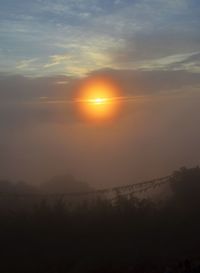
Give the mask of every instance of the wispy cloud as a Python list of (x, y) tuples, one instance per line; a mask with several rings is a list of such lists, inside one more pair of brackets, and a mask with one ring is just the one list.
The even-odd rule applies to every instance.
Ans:
[[(174, 57), (200, 51), (199, 14), (200, 4), (194, 0), (172, 0), (166, 1), (160, 0), (122, 1), (72, 0), (66, 1), (60, 0), (56, 1), (48, 0), (27, 1), (23, 0), (18, 4), (14, 3), (11, 5), (8, 1), (4, 3), (0, 12), (0, 24), (1, 28), (0, 35), (1, 42), (0, 61), (2, 65), (0, 69), (15, 73), (20, 70), (22, 74), (36, 76), (41, 75), (63, 74), (67, 75), (82, 76), (95, 70), (107, 67), (120, 69), (144, 66), (149, 66), (151, 61), (155, 67), (164, 65), (164, 62), (177, 62)], [(193, 71), (197, 69), (197, 65), (192, 62), (181, 68)]]
[[(137, 67), (143, 69), (151, 69), (149, 70), (157, 69), (162, 70), (160, 69), (167, 70), (187, 70), (193, 72), (193, 67), (197, 65), (196, 64), (193, 60), (193, 62), (191, 62), (191, 58), (194, 59), (191, 57), (199, 56), (199, 52), (194, 52), (190, 53), (180, 54), (170, 55), (163, 58), (159, 58), (157, 59), (144, 62), (141, 62), (137, 64)], [(189, 66), (187, 65), (190, 64)]]
[(45, 67), (43, 68), (48, 68), (53, 66), (58, 65), (70, 59), (70, 56), (67, 54), (63, 54), (61, 55), (54, 55), (50, 56), (51, 61), (43, 66)]
[(25, 69), (30, 68), (28, 69), (33, 68), (32, 65), (34, 63), (39, 59), (35, 58), (33, 59), (29, 59), (20, 61), (16, 66), (17, 69)]

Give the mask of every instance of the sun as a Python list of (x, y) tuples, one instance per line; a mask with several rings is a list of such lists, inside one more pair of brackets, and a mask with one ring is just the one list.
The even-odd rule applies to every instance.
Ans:
[(78, 97), (76, 101), (78, 102), (78, 109), (79, 115), (83, 118), (88, 120), (99, 121), (103, 121), (113, 119), (116, 115), (118, 111), (119, 107), (119, 102), (117, 99), (119, 96), (119, 89), (117, 85), (111, 80), (107, 78), (99, 77), (88, 78), (83, 81), (78, 90)]
[(90, 100), (91, 103), (98, 105), (104, 104), (109, 100), (106, 98), (102, 98), (98, 97), (100, 98), (95, 98)]

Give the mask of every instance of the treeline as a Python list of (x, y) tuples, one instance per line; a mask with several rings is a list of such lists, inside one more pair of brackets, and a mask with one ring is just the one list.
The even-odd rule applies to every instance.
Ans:
[(166, 264), (186, 258), (200, 259), (200, 168), (196, 167), (191, 169), (183, 168), (173, 173), (170, 180), (172, 194), (170, 198), (160, 203), (147, 199), (138, 199), (134, 197), (128, 199), (119, 195), (115, 203), (105, 199), (96, 199), (91, 202), (82, 202), (72, 208), (60, 198), (52, 207), (44, 200), (38, 203), (30, 210), (24, 210), (0, 209), (0, 216), (1, 221), (0, 230), (0, 247), (1, 253), (0, 272), (11, 273), (19, 272), (42, 273), (78, 272), (82, 273), (133, 272), (162, 272)]
[(67, 175), (62, 175), (56, 176), (40, 184), (36, 183), (32, 184), (30, 184), (24, 181), (17, 181), (17, 182), (9, 180), (4, 179), (0, 179), (0, 194), (8, 195), (21, 194), (42, 194), (40, 193), (47, 194), (53, 194), (65, 192), (87, 191), (91, 190), (91, 188), (86, 182), (78, 180), (70, 174), (65, 174)]

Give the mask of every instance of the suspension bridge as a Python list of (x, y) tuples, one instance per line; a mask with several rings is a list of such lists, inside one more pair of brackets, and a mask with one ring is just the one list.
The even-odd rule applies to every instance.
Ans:
[(127, 197), (125, 198), (130, 198), (134, 196), (139, 196), (144, 193), (151, 192), (159, 187), (170, 183), (171, 176), (167, 176), (158, 178), (146, 181), (120, 186), (95, 190), (87, 191), (75, 192), (53, 193), (49, 194), (43, 193), (12, 193), (0, 192), (0, 201), (3, 199), (11, 199), (15, 198), (20, 199), (20, 198), (25, 199), (43, 199), (47, 200), (50, 199), (54, 199), (71, 200), (75, 198), (80, 199), (88, 199), (101, 198), (106, 198), (110, 200), (113, 200), (120, 196)]

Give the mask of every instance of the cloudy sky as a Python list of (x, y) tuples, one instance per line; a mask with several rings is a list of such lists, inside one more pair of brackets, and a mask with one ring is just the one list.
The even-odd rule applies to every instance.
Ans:
[(183, 69), (194, 72), (199, 72), (198, 62), (199, 58), (199, 15), (200, 5), (198, 0), (102, 0), (37, 0), (33, 1), (29, 0), (16, 1), (12, 0), (1, 0), (0, 18), (1, 29), (0, 34), (1, 44), (0, 51), (1, 71), (31, 76), (54, 75), (82, 76), (92, 71), (105, 68), (122, 69)]
[[(196, 0), (37, 0), (0, 0), (0, 152), (0, 174), (1, 178), (24, 179), (32, 182), (47, 179), (54, 175), (69, 172), (98, 187), (108, 185), (128, 183), (133, 180), (145, 179), (167, 174), (183, 165), (190, 166), (200, 164), (200, 92), (200, 2)], [(75, 86), (85, 78), (94, 75), (108, 75), (121, 86), (123, 96), (133, 98), (124, 105), (122, 114), (114, 123), (99, 126), (81, 121), (75, 117), (73, 105), (70, 101), (74, 94)]]

